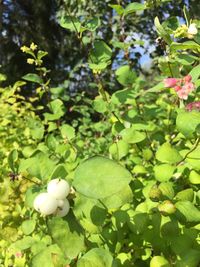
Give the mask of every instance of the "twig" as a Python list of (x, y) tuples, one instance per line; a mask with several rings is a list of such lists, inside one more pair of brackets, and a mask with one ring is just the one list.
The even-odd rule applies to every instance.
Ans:
[(198, 146), (200, 142), (200, 137), (198, 137), (195, 144), (194, 145), (194, 146), (191, 150), (187, 152), (183, 159), (176, 164), (177, 166), (181, 164), (181, 163), (185, 161), (189, 154), (191, 154)]

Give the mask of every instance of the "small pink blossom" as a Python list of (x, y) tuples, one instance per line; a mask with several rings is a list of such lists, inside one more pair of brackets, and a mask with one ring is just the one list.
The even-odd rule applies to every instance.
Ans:
[(186, 82), (188, 83), (184, 83), (186, 84), (182, 86), (182, 89), (189, 94), (191, 92), (194, 90), (194, 84), (191, 82)]
[(186, 75), (183, 79), (185, 83), (186, 81), (186, 83), (191, 81), (192, 79), (191, 75)]
[(178, 91), (177, 94), (180, 99), (187, 100), (188, 98), (188, 93), (184, 90), (182, 89)]
[(181, 90), (182, 87), (180, 85), (176, 85), (174, 88), (176, 92)]
[(166, 78), (165, 80), (164, 78), (164, 83), (166, 88), (168, 88), (176, 86), (176, 85), (178, 81), (176, 78)]
[(186, 105), (186, 110), (190, 111), (195, 110), (196, 110), (200, 111), (200, 101), (194, 101), (196, 102), (192, 102)]
[(188, 96), (195, 88), (194, 84), (192, 83), (192, 79), (191, 75), (186, 75), (186, 76), (180, 79), (181, 78), (170, 78), (164, 79), (164, 83), (166, 88), (170, 88), (172, 87), (176, 91), (179, 98), (182, 99), (187, 100), (188, 98)]
[(22, 258), (23, 254), (19, 251), (20, 252), (16, 252), (15, 255), (16, 258)]

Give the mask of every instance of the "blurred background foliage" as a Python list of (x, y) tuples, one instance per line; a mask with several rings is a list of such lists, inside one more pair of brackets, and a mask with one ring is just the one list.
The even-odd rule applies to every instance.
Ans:
[[(182, 9), (184, 5), (189, 6), (192, 19), (196, 18), (200, 11), (200, 5), (199, 0), (190, 0), (162, 1), (156, 0), (152, 2), (151, 8), (144, 11), (130, 14), (125, 19), (121, 19), (117, 14), (110, 6), (112, 4), (119, 4), (126, 7), (131, 1), (127, 0), (64, 0), (48, 0), (43, 1), (37, 0), (17, 0), (13, 1), (9, 0), (0, 0), (0, 73), (6, 74), (7, 78), (3, 85), (7, 85), (15, 82), (28, 72), (33, 72), (33, 66), (27, 64), (25, 55), (20, 50), (21, 45), (28, 45), (32, 42), (37, 44), (39, 48), (48, 52), (45, 62), (46, 67), (51, 70), (51, 86), (61, 86), (67, 94), (77, 92), (87, 92), (91, 96), (95, 95), (95, 86), (92, 74), (86, 63), (88, 58), (88, 52), (92, 45), (94, 39), (102, 39), (113, 48), (112, 63), (101, 76), (101, 79), (105, 81), (106, 89), (110, 92), (118, 89), (119, 85), (114, 77), (113, 72), (119, 65), (127, 64), (127, 61), (138, 74), (143, 74), (150, 80), (159, 73), (156, 62), (156, 58), (164, 53), (162, 49), (156, 42), (157, 34), (154, 27), (154, 17), (158, 16), (161, 22), (169, 16), (177, 16), (183, 21)], [(86, 21), (95, 17), (99, 17), (101, 22), (98, 28), (94, 33), (88, 32), (84, 33), (84, 38), (85, 46), (83, 47), (75, 32), (62, 28), (59, 24), (59, 17), (64, 14), (79, 18), (82, 21)], [(132, 42), (130, 47), (128, 56), (117, 46), (117, 42)], [(152, 57), (154, 61), (152, 65)]]

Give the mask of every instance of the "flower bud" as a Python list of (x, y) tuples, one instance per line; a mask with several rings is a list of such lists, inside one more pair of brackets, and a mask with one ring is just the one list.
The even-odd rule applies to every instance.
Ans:
[(198, 31), (197, 27), (195, 23), (194, 23), (190, 24), (190, 25), (187, 32), (188, 32), (189, 35), (195, 35), (199, 32)]
[(164, 79), (164, 83), (166, 88), (168, 88), (176, 86), (177, 82), (177, 79), (175, 78), (166, 78), (168, 79)]

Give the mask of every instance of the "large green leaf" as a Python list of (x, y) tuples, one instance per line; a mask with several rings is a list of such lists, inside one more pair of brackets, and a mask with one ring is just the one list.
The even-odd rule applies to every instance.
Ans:
[(33, 257), (32, 259), (31, 266), (34, 267), (40, 267), (38, 266), (47, 267), (52, 267), (59, 266), (57, 267), (65, 266), (66, 262), (66, 259), (65, 259), (63, 254), (59, 247), (55, 244), (44, 249)]
[(197, 67), (192, 68), (192, 69), (189, 74), (190, 75), (192, 76), (192, 81), (195, 82), (196, 82), (200, 75), (200, 65), (195, 66)]
[(174, 164), (180, 161), (182, 158), (178, 151), (174, 148), (168, 143), (164, 143), (158, 150), (156, 153), (156, 159), (164, 163), (170, 163)]
[(111, 255), (107, 250), (100, 248), (93, 248), (88, 252), (81, 258), (80, 259), (77, 264), (77, 267), (112, 267), (112, 265), (113, 259)]
[(178, 201), (175, 205), (177, 209), (179, 212), (177, 216), (179, 217), (179, 215), (181, 219), (186, 221), (187, 222), (195, 222), (199, 223), (200, 221), (200, 212), (194, 205), (194, 204), (189, 201)]
[(128, 128), (121, 131), (120, 134), (121, 135), (123, 140), (128, 143), (132, 144), (141, 142), (142, 141), (146, 138), (146, 134), (143, 132), (135, 130), (134, 125), (130, 128)]
[(37, 140), (41, 140), (43, 138), (44, 132), (44, 126), (40, 120), (39, 119), (35, 119), (31, 118), (28, 121), (28, 126), (30, 130), (30, 133), (33, 138)]
[(85, 251), (84, 238), (82, 234), (81, 229), (79, 225), (71, 214), (67, 216), (67, 221), (66, 221), (61, 218), (53, 218), (50, 222), (49, 220), (48, 227), (49, 231), (54, 241), (60, 248), (63, 252), (66, 257), (72, 259), (76, 257), (79, 253)]
[(59, 21), (60, 26), (71, 31), (76, 31), (74, 32), (78, 31), (79, 32), (81, 27), (81, 23), (79, 21), (76, 17), (68, 16), (62, 16)]
[(179, 111), (176, 121), (176, 125), (178, 130), (184, 135), (189, 138), (193, 136), (192, 135), (195, 131), (197, 127), (200, 123), (200, 113), (196, 111), (187, 112), (185, 111), (181, 111), (180, 113)]
[(103, 41), (97, 40), (99, 41), (95, 41), (94, 46), (90, 53), (90, 61), (91, 65), (94, 64), (98, 66), (99, 64), (103, 64), (102, 69), (106, 67), (110, 62), (111, 57), (112, 55), (112, 51), (110, 47)]
[(117, 79), (119, 83), (126, 86), (128, 85), (132, 85), (134, 82), (136, 78), (137, 77), (135, 72), (130, 69), (130, 66), (126, 65), (125, 66), (121, 66), (121, 67), (117, 69), (116, 73)]
[(28, 171), (28, 172), (32, 177), (36, 177), (41, 180), (44, 180), (49, 179), (49, 178), (55, 167), (55, 163), (50, 159), (48, 157), (45, 153), (41, 152), (40, 152), (35, 155), (35, 156), (28, 159), (24, 159), (20, 162), (19, 171), (20, 172)]
[(159, 165), (156, 165), (154, 168), (155, 177), (157, 181), (163, 182), (167, 181), (171, 179), (175, 169), (175, 167), (171, 165), (167, 164), (163, 164)]
[(99, 199), (108, 197), (120, 191), (124, 187), (129, 184), (132, 178), (131, 174), (124, 167), (112, 160), (99, 156), (95, 156), (81, 163), (76, 170), (73, 184), (77, 191), (84, 195), (88, 197)]

